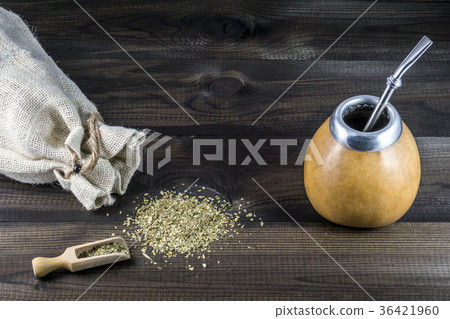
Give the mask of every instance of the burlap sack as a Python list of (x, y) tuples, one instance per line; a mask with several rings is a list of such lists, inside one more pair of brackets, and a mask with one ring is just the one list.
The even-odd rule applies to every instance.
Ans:
[[(70, 79), (65, 75), (45, 52), (20, 17), (0, 7), (0, 173), (24, 183), (40, 184), (58, 181), (64, 189), (71, 191), (88, 210), (96, 209), (104, 205), (111, 205), (114, 201), (111, 193), (124, 194), (132, 176), (139, 165), (140, 157), (140, 145), (146, 137), (144, 133), (122, 127), (114, 127), (92, 120), (91, 115), (97, 112), (96, 108)], [(98, 123), (98, 154), (93, 153), (92, 126)], [(78, 164), (75, 171), (82, 167), (81, 172), (74, 173), (74, 164)], [(95, 164), (90, 172), (86, 172), (86, 167)], [(96, 154), (95, 163), (91, 162)]]

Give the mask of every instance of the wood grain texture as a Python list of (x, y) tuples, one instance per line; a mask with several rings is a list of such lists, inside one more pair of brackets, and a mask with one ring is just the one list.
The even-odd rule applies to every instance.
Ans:
[[(54, 273), (42, 280), (33, 278), (31, 259), (37, 256), (56, 256), (69, 246), (108, 237), (119, 228), (125, 214), (130, 214), (142, 194), (191, 183), (199, 177), (198, 184), (217, 191), (234, 203), (244, 197), (246, 207), (266, 221), (263, 229), (247, 222), (241, 238), (215, 244), (208, 260), (212, 267), (191, 272), (185, 269), (185, 260), (177, 258), (163, 270), (147, 264), (139, 252), (134, 253), (132, 260), (115, 265), (82, 299), (91, 300), (368, 300), (368, 296), (326, 256), (254, 182), (253, 177), (377, 300), (449, 300), (450, 154), (450, 19), (450, 3), (446, 1), (378, 1), (255, 125), (251, 125), (270, 104), (311, 65), (372, 2), (347, 0), (309, 1), (181, 1), (78, 1), (201, 125), (197, 126), (73, 1), (59, 0), (31, 1), (2, 1), (3, 6), (20, 14), (35, 32), (46, 51), (96, 105), (108, 124), (151, 129), (172, 136), (172, 161), (153, 176), (138, 171), (125, 195), (119, 198), (114, 206), (87, 213), (73, 196), (56, 185), (23, 185), (0, 175), (0, 300), (75, 300), (107, 267), (102, 267), (74, 274), (62, 271)], [(311, 137), (339, 103), (350, 96), (362, 94), (380, 95), (385, 86), (385, 79), (425, 33), (436, 43), (404, 77), (404, 85), (391, 99), (417, 140), (422, 161), (422, 177), (419, 193), (410, 211), (397, 223), (386, 228), (364, 231), (334, 226), (318, 215), (307, 200), (303, 184), (303, 167), (293, 165), (304, 141)], [(201, 166), (192, 166), (192, 137), (233, 139), (285, 138), (298, 139), (298, 145), (289, 149), (288, 166), (279, 166), (279, 148), (264, 145), (260, 151), (268, 165), (229, 166), (224, 162), (202, 162)], [(238, 144), (238, 164), (249, 154)]]
[[(81, 300), (215, 300), (371, 300), (300, 228), (274, 223), (259, 227), (246, 227), (236, 237), (214, 245), (211, 253), (207, 254), (206, 262), (208, 266), (205, 270), (198, 259), (173, 258), (169, 260), (172, 264), (162, 262), (163, 270), (157, 269), (157, 265), (145, 264), (146, 260), (137, 248), (132, 255), (132, 260), (115, 264), (84, 296)], [(302, 226), (377, 300), (448, 300), (450, 296), (450, 252), (449, 223), (398, 223), (388, 227), (369, 231), (356, 230), (318, 223), (307, 223)], [(17, 223), (0, 225), (0, 251), (8, 251), (9, 259), (0, 259), (0, 266), (2, 270), (0, 298), (4, 300), (14, 299), (37, 300), (76, 300), (108, 266), (100, 267), (72, 274), (66, 271), (55, 272), (40, 280), (33, 277), (30, 260), (36, 256), (51, 256), (59, 254), (68, 246), (106, 237), (115, 232), (114, 223), (107, 225), (97, 225), (89, 223), (67, 223), (59, 226), (31, 223)], [(193, 272), (186, 269), (187, 263), (195, 266)]]
[[(183, 105), (202, 126), (197, 128), (195, 123), (140, 69), (119, 48), (74, 2), (62, 1), (39, 1), (4, 2), (4, 6), (20, 13), (36, 31), (44, 48), (98, 106), (104, 118), (111, 123), (144, 128), (184, 128), (185, 135), (210, 133), (213, 126), (216, 133), (227, 134), (232, 130), (236, 132), (254, 122), (258, 117), (369, 5), (371, 1), (259, 1), (171, 1), (170, 6), (164, 1), (137, 1), (79, 2), (179, 103)], [(425, 33), (436, 43), (405, 77), (405, 86), (396, 93), (392, 101), (415, 136), (449, 136), (449, 91), (444, 85), (450, 70), (449, 3), (445, 1), (380, 1), (343, 37), (320, 60), (252, 129), (252, 136), (264, 133), (308, 136), (326, 119), (338, 103), (352, 95), (366, 94), (381, 95), (387, 77)], [(227, 99), (212, 95), (208, 88), (214, 80), (231, 74), (244, 81), (244, 87)]]

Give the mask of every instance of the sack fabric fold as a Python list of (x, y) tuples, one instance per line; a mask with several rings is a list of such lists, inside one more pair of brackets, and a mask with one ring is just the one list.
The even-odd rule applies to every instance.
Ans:
[(99, 121), (99, 148), (98, 161), (92, 171), (86, 174), (71, 174), (69, 178), (65, 174), (73, 169), (73, 158), (75, 153), (81, 166), (89, 162), (92, 147), (87, 128), (91, 114), (98, 112), (94, 104), (87, 99), (74, 82), (67, 77), (40, 45), (27, 26), (18, 15), (0, 7), (0, 173), (20, 182), (35, 184), (51, 183), (58, 181), (64, 189), (71, 191), (87, 210), (91, 210), (114, 203), (113, 193), (123, 194), (140, 162), (140, 149), (145, 137), (144, 133), (129, 128), (109, 126)]

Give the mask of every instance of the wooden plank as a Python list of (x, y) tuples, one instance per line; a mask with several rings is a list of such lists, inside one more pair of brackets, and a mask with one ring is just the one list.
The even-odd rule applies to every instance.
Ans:
[[(285, 225), (268, 223), (263, 228), (249, 225), (235, 238), (214, 245), (211, 253), (206, 254), (207, 269), (203, 269), (198, 259), (172, 258), (170, 264), (162, 262), (163, 270), (157, 269), (155, 265), (145, 264), (146, 260), (137, 249), (132, 255), (132, 261), (116, 264), (83, 296), (82, 300), (321, 300), (369, 300), (368, 296), (318, 247), (295, 224)], [(398, 223), (385, 228), (365, 231), (315, 223), (305, 223), (305, 229), (377, 300), (448, 300), (450, 296), (450, 252), (449, 223)], [(57, 225), (30, 223), (0, 223), (0, 251), (5, 252), (0, 260), (0, 300), (76, 300), (107, 267), (101, 267), (73, 274), (66, 271), (56, 272), (41, 280), (33, 278), (31, 259), (37, 256), (51, 256), (60, 254), (65, 247), (106, 237), (115, 231), (114, 224), (72, 223)], [(185, 269), (187, 262), (195, 267), (194, 272)]]
[[(362, 94), (379, 95), (384, 90), (386, 77), (395, 69), (401, 59), (395, 62), (365, 61), (320, 61), (276, 104), (254, 125), (250, 126), (312, 62), (306, 61), (213, 60), (192, 61), (188, 59), (166, 60), (152, 60), (142, 60), (142, 66), (154, 75), (158, 81), (201, 125), (197, 127), (194, 122), (139, 69), (133, 64), (123, 65), (123, 60), (115, 60), (113, 64), (95, 60), (86, 62), (66, 61), (64, 69), (77, 82), (88, 97), (97, 103), (100, 111), (108, 123), (156, 130), (170, 134), (195, 135), (225, 135), (230, 134), (306, 136), (313, 133), (318, 127), (333, 111), (338, 104), (349, 97)], [(450, 70), (450, 64), (442, 62), (429, 62), (416, 65), (405, 78), (405, 86), (398, 90), (392, 100), (405, 122), (416, 136), (450, 136), (449, 108), (450, 96), (446, 84)], [(216, 96), (210, 90), (215, 81), (232, 78), (242, 84), (238, 91), (228, 96)], [(226, 81), (222, 86), (223, 90), (227, 89)], [(86, 73), (91, 68), (95, 74)]]
[[(203, 160), (201, 166), (192, 166), (192, 141), (188, 138), (182, 141), (178, 139), (172, 143), (172, 162), (158, 171), (154, 177), (138, 171), (134, 177), (126, 194), (118, 198), (114, 207), (106, 207), (94, 212), (86, 212), (72, 194), (64, 191), (58, 185), (31, 186), (12, 181), (4, 176), (0, 176), (0, 221), (10, 221), (63, 222), (83, 221), (99, 223), (106, 223), (105, 214), (109, 213), (114, 218), (120, 218), (119, 211), (131, 213), (135, 205), (132, 201), (138, 201), (144, 193), (158, 193), (160, 189), (171, 189), (184, 183), (188, 185), (200, 177), (198, 184), (215, 189), (233, 203), (243, 197), (249, 203), (247, 207), (259, 212), (267, 221), (289, 222), (288, 218), (282, 214), (267, 195), (252, 181), (253, 177), (301, 222), (325, 222), (314, 210), (307, 199), (303, 184), (303, 167), (294, 165), (303, 143), (304, 139), (299, 138), (298, 146), (289, 148), (288, 166), (279, 166), (279, 149), (269, 146), (267, 141), (260, 153), (270, 165), (258, 167), (253, 160), (249, 166), (229, 166), (224, 162), (207, 162)], [(422, 179), (417, 198), (411, 209), (401, 220), (411, 222), (450, 222), (448, 211), (450, 207), (450, 199), (448, 193), (450, 175), (450, 138), (417, 138), (422, 161)], [(249, 154), (241, 145), (237, 151), (239, 164)], [(227, 158), (227, 153), (225, 148), (225, 158)]]
[[(105, 2), (78, 1), (104, 28), (138, 58), (147, 56), (151, 58), (176, 59), (181, 58), (200, 59), (223, 58), (303, 60), (314, 58), (337, 38), (371, 3), (367, 1), (338, 0), (322, 2), (311, 0), (305, 1), (285, 0), (273, 2), (249, 1), (171, 1), (170, 6), (163, 0), (149, 2), (116, 0)], [(405, 3), (399, 0), (377, 3), (352, 29), (326, 59), (361, 60), (397, 60), (404, 57), (404, 52), (411, 47), (410, 39), (425, 32), (443, 43), (436, 49), (440, 58), (449, 58), (448, 47), (450, 43), (447, 34), (450, 5), (445, 1), (417, 1)], [(21, 14), (33, 26), (37, 28), (42, 42), (61, 57), (91, 58), (90, 53), (102, 53), (98, 58), (123, 56), (120, 50), (89, 18), (75, 3), (59, 0), (36, 3), (32, 1), (5, 1), (3, 5)], [(46, 12), (46, 19), (42, 19), (42, 12)], [(385, 49), (386, 44), (393, 45)]]
[[(5, 2), (6, 6), (22, 14), (29, 24), (37, 29), (40, 40), (47, 51), (96, 104), (106, 120), (111, 123), (144, 128), (184, 128), (185, 135), (245, 130), (336, 38), (367, 6), (368, 2), (340, 1), (327, 2), (307, 1), (282, 1), (262, 4), (256, 1), (236, 2), (206, 5), (204, 1), (175, 1), (168, 6), (162, 1), (153, 1), (149, 3), (113, 1), (106, 3), (82, 3), (116, 39), (203, 125), (199, 127), (183, 112), (73, 2), (62, 1), (40, 2), (25, 1), (21, 2)], [(339, 102), (353, 95), (364, 94), (380, 95), (387, 77), (424, 33), (428, 34), (436, 43), (405, 78), (405, 86), (394, 95), (393, 102), (416, 136), (449, 136), (449, 107), (450, 101), (447, 85), (450, 68), (450, 42), (448, 37), (450, 2), (409, 2), (407, 7), (402, 1), (379, 2), (253, 127), (255, 134), (309, 135), (325, 120)], [(217, 97), (208, 90), (213, 81), (228, 76), (242, 80), (243, 87), (229, 97)]]

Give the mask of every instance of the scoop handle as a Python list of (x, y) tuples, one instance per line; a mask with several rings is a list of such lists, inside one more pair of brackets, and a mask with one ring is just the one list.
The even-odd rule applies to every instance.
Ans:
[(42, 277), (55, 270), (62, 268), (69, 270), (70, 270), (69, 266), (63, 254), (57, 257), (52, 258), (40, 257), (34, 258), (32, 261), (34, 275), (37, 277)]

